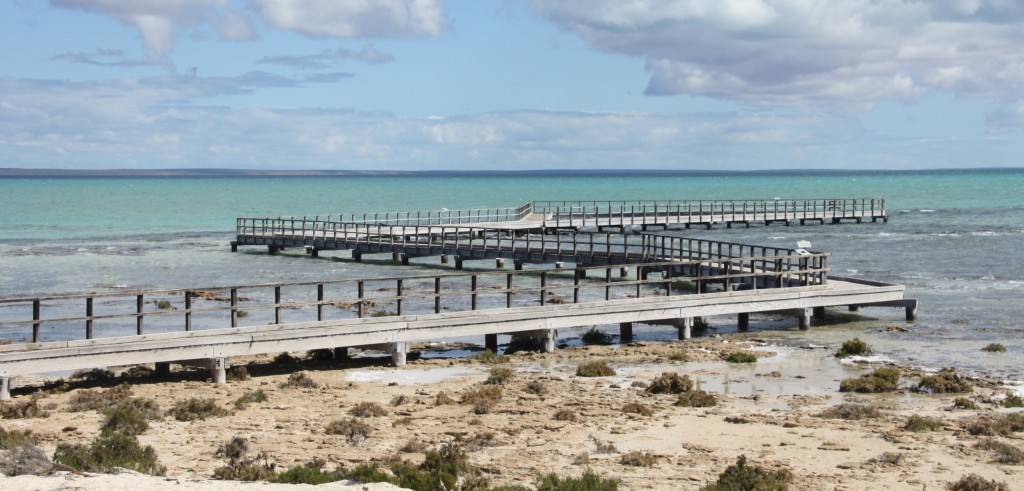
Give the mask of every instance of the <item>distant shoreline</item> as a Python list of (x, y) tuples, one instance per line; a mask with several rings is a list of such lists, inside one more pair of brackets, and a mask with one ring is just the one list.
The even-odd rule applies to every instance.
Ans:
[(370, 170), (312, 170), (209, 169), (195, 168), (165, 169), (101, 169), (97, 170), (0, 168), (0, 178), (120, 178), (135, 177), (150, 178), (173, 177), (418, 177), (520, 177), (543, 176), (674, 176), (812, 175), (888, 175), (974, 173), (1015, 173), (1024, 171), (1024, 167), (991, 167), (987, 168), (962, 168), (907, 170), (802, 169), (744, 170), (677, 170), (643, 169), (618, 170), (612, 169), (566, 169), (544, 170), (426, 170), (422, 171)]

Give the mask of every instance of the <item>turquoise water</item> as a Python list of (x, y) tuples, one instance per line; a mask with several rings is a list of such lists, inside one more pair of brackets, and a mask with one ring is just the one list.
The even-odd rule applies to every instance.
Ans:
[[(673, 232), (729, 241), (792, 246), (799, 240), (811, 240), (814, 249), (834, 253), (830, 261), (833, 275), (862, 277), (907, 285), (908, 296), (922, 300), (920, 318), (908, 332), (888, 332), (885, 327), (903, 324), (901, 310), (868, 308), (858, 316), (830, 314), (829, 324), (806, 333), (794, 330), (792, 320), (768, 317), (754, 320), (754, 329), (788, 344), (838, 342), (858, 334), (879, 348), (885, 357), (932, 367), (954, 365), (980, 372), (1024, 379), (1024, 369), (1016, 362), (1024, 351), (1022, 337), (1024, 265), (1019, 256), (1024, 248), (1024, 170), (882, 173), (829, 173), (486, 176), (117, 178), (0, 179), (0, 296), (66, 293), (125, 288), (174, 288), (345, 277), (393, 276), (395, 268), (378, 262), (355, 263), (347, 260), (311, 261), (299, 252), (270, 257), (257, 247), (232, 254), (228, 248), (237, 216), (336, 214), (342, 212), (517, 206), (529, 200), (746, 199), (845, 197), (885, 197), (891, 218), (890, 223), (789, 227), (779, 226)], [(978, 350), (989, 342), (1003, 342), (1011, 351), (1004, 355), (984, 355)], [(712, 320), (721, 331), (732, 329), (733, 319)], [(435, 266), (437, 259), (421, 259)]]

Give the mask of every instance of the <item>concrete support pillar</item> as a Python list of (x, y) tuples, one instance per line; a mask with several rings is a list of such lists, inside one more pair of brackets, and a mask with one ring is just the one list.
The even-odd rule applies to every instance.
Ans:
[(579, 278), (584, 279), (582, 278), (587, 278), (587, 270), (585, 269), (577, 269), (578, 275)]
[(505, 265), (505, 259), (503, 258), (496, 258), (495, 260), (497, 269), (503, 269)]
[(11, 391), (15, 386), (15, 377), (0, 377), (0, 401), (6, 401), (11, 399)]
[(349, 347), (338, 347), (334, 349), (334, 354), (335, 360), (340, 361), (346, 361), (350, 359), (349, 352)]
[(497, 334), (485, 334), (485, 349), (497, 354), (498, 346)]
[(514, 259), (514, 270), (519, 271), (523, 270), (523, 260), (519, 259)]
[(738, 328), (742, 331), (746, 331), (749, 327), (749, 313), (738, 313)]
[(463, 268), (463, 260), (461, 256), (455, 256), (455, 269), (458, 270), (462, 270)]
[(409, 258), (408, 254), (403, 253), (401, 254), (400, 255), (400, 260), (402, 265), (404, 266), (408, 266), (409, 264)]
[(401, 260), (401, 254), (397, 252), (393, 252), (392, 255), (392, 261), (393, 261), (397, 262)]
[(310, 250), (310, 256), (315, 258), (319, 256), (319, 249), (315, 247), (312, 247)]
[(161, 377), (165, 377), (170, 375), (171, 371), (169, 362), (158, 362), (154, 364), (154, 371), (156, 376)]
[(678, 332), (678, 340), (686, 340), (691, 339), (692, 334), (693, 320), (692, 316), (680, 319), (681, 323), (677, 326)]
[(620, 344), (623, 344), (631, 342), (633, 338), (633, 324), (628, 322), (624, 322), (619, 324), (620, 336)]
[(267, 246), (269, 256), (270, 255), (274, 255), (280, 249), (276, 246), (270, 245)]
[(209, 367), (213, 383), (218, 384), (226, 384), (226, 371), (229, 366), (228, 359), (226, 358), (214, 358), (206, 360)]
[(823, 320), (825, 317), (825, 307), (821, 306), (822, 307), (814, 307), (813, 310), (813, 318), (817, 320)]
[(448, 255), (445, 254), (440, 257), (441, 264), (448, 264), (449, 262), (449, 260)]
[(387, 346), (392, 358), (392, 362), (395, 367), (400, 368), (406, 365), (407, 352), (408, 348), (408, 343), (404, 342), (398, 342), (394, 343), (388, 343)]
[(237, 252), (238, 250), (238, 245), (237, 241), (231, 241), (230, 244), (231, 248), (231, 252)]
[(620, 267), (619, 276), (622, 277), (627, 277), (629, 273), (629, 271), (627, 267)]
[(353, 250), (351, 254), (352, 255), (352, 259), (357, 262), (361, 262), (362, 260), (362, 252)]
[(564, 268), (564, 263), (560, 261), (556, 261), (558, 262), (555, 262), (555, 268), (556, 270), (560, 270)]
[(812, 309), (801, 309), (799, 316), (799, 330), (809, 330), (811, 323), (812, 313)]
[(857, 312), (860, 310), (860, 306), (858, 305), (850, 305), (849, 304), (848, 309), (850, 312)]
[(917, 316), (918, 307), (918, 303), (916, 299), (907, 302), (905, 313), (905, 317), (907, 321), (915, 321)]
[(555, 348), (555, 329), (549, 329), (544, 331), (542, 338), (544, 342), (544, 352), (549, 353), (554, 352)]

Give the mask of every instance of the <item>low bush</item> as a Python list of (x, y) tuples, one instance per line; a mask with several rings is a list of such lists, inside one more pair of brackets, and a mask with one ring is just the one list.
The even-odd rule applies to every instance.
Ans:
[(508, 363), (511, 361), (511, 357), (504, 355), (499, 355), (490, 350), (486, 350), (467, 357), (470, 359), (485, 364), (499, 364)]
[(248, 370), (246, 365), (234, 365), (229, 367), (227, 371), (226, 376), (229, 381), (246, 381), (251, 379), (251, 376)]
[(1024, 431), (1024, 413), (1010, 413), (995, 417), (981, 417), (972, 422), (967, 425), (968, 432), (973, 435), (994, 436), (1006, 436), (1012, 433)]
[(111, 385), (117, 382), (117, 377), (113, 372), (107, 369), (97, 368), (96, 369), (76, 371), (69, 376), (69, 380), (77, 381), (95, 385)]
[(313, 460), (300, 466), (294, 467), (278, 474), (270, 481), (275, 483), (316, 485), (339, 481), (345, 478), (344, 474), (338, 470), (332, 471), (323, 471), (327, 461), (319, 458), (314, 458)]
[(904, 427), (907, 431), (916, 432), (924, 432), (941, 431), (943, 426), (942, 422), (940, 420), (933, 418), (920, 416), (915, 414), (915, 415), (910, 416)]
[(689, 357), (684, 353), (680, 352), (676, 352), (669, 355), (668, 360), (676, 362), (686, 362), (690, 361)]
[(834, 355), (836, 358), (844, 358), (854, 356), (868, 356), (871, 352), (867, 344), (856, 337), (855, 338), (844, 342), (840, 348)]
[(494, 385), (485, 385), (483, 386), (471, 389), (462, 395), (461, 404), (473, 406), (473, 412), (477, 414), (486, 414), (492, 411), (500, 400), (503, 394), (501, 387)]
[(1003, 401), (1002, 406), (1006, 408), (1019, 408), (1024, 407), (1024, 398), (1013, 393), (1009, 393)]
[(686, 375), (681, 376), (677, 373), (665, 372), (658, 377), (652, 380), (646, 389), (646, 393), (657, 394), (679, 394), (691, 391), (693, 387), (693, 381)]
[(954, 400), (953, 409), (970, 410), (975, 410), (979, 409), (978, 405), (973, 401), (969, 399), (963, 397), (959, 397)]
[(361, 418), (372, 417), (380, 417), (388, 415), (388, 411), (377, 403), (373, 402), (361, 402), (349, 409), (348, 414)]
[(630, 451), (620, 457), (619, 463), (625, 465), (640, 467), (652, 467), (658, 462), (658, 457), (654, 454), (643, 451)]
[(999, 343), (991, 343), (982, 348), (982, 351), (993, 353), (1003, 353), (1007, 351), (1006, 347)]
[(515, 334), (511, 336), (509, 346), (506, 350), (506, 354), (514, 353), (520, 351), (543, 351), (545, 342), (542, 338), (524, 335)]
[(0, 428), (0, 450), (10, 450), (25, 444), (36, 444), (39, 442), (39, 438), (33, 434), (31, 430), (7, 430), (1, 427)]
[(109, 389), (82, 389), (74, 392), (69, 399), (69, 410), (73, 412), (82, 412), (92, 410), (101, 411), (119, 404), (132, 396), (132, 391), (130, 387), (126, 382)]
[(793, 480), (793, 476), (791, 472), (785, 469), (775, 470), (768, 470), (759, 466), (749, 465), (745, 456), (741, 455), (738, 459), (736, 464), (730, 466), (721, 474), (716, 482), (704, 487), (701, 491), (723, 491), (746, 490), (769, 491), (785, 491)]
[(751, 353), (747, 352), (734, 352), (725, 356), (724, 360), (729, 363), (756, 363), (758, 360), (757, 356)]
[(0, 453), (0, 475), (11, 477), (22, 475), (47, 475), (54, 469), (54, 464), (40, 447), (31, 441), (26, 440)]
[(980, 476), (975, 474), (970, 474), (962, 477), (957, 481), (948, 485), (947, 489), (951, 491), (1010, 491), (1009, 487), (1006, 483), (993, 480), (987, 480)]
[(149, 426), (146, 414), (137, 406), (127, 403), (123, 403), (106, 411), (107, 416), (104, 424), (100, 427), (101, 435), (122, 434), (135, 436), (144, 432)]
[(524, 390), (529, 393), (536, 395), (543, 395), (547, 393), (547, 387), (541, 382), (537, 380), (532, 380), (525, 385)]
[(605, 361), (591, 361), (578, 365), (576, 375), (582, 377), (596, 377), (613, 376), (616, 374), (615, 370), (608, 365)]
[(618, 453), (617, 447), (611, 442), (606, 442), (595, 439), (596, 452), (600, 454), (605, 454)]
[(409, 397), (403, 394), (393, 396), (389, 403), (389, 404), (393, 406), (401, 406), (409, 403), (411, 400)]
[(1024, 463), (1024, 453), (1018, 448), (1010, 444), (991, 439), (980, 441), (976, 446), (980, 449), (989, 451), (994, 454), (996, 462), (1003, 464), (1019, 464)]
[(608, 478), (604, 478), (588, 469), (579, 477), (561, 477), (554, 473), (550, 473), (540, 477), (536, 482), (537, 491), (617, 491), (620, 483), (619, 479)]
[(893, 368), (879, 368), (870, 373), (862, 375), (857, 378), (846, 379), (841, 382), (839, 392), (875, 393), (890, 392), (897, 390), (900, 376), (900, 370)]
[(159, 463), (155, 450), (150, 446), (141, 446), (134, 435), (111, 433), (97, 437), (90, 445), (81, 445), (59, 444), (53, 456), (53, 462), (86, 472), (107, 473), (117, 468), (121, 468), (152, 475), (163, 475), (167, 469)]
[(639, 403), (633, 402), (623, 404), (622, 411), (627, 414), (638, 414), (642, 416), (652, 416), (654, 413), (652, 409), (648, 406)]
[(48, 417), (49, 413), (40, 407), (39, 402), (39, 397), (33, 396), (24, 400), (0, 403), (0, 416), (4, 419), (19, 419), (42, 418)]
[(179, 421), (187, 421), (204, 420), (208, 418), (228, 416), (232, 414), (232, 412), (218, 405), (215, 400), (208, 398), (192, 398), (185, 400), (176, 402), (174, 406), (167, 413)]
[(423, 462), (417, 466), (405, 461), (393, 461), (390, 465), (391, 474), (386, 473), (376, 463), (362, 464), (347, 473), (345, 477), (362, 483), (387, 482), (401, 487), (424, 491), (435, 491), (460, 489), (467, 490), (481, 490), (487, 488), (487, 482), (478, 469), (470, 464), (464, 451), (456, 444), (450, 444), (425, 453)]
[(250, 404), (262, 403), (268, 401), (268, 398), (265, 392), (261, 388), (254, 391), (248, 391), (244, 393), (234, 401), (234, 406), (238, 409), (243, 409)]
[(496, 367), (490, 370), (488, 378), (484, 383), (490, 385), (503, 385), (512, 380), (515, 376), (515, 372), (512, 368)]
[(434, 405), (437, 406), (447, 405), (451, 405), (456, 403), (456, 401), (444, 391), (440, 391), (435, 397)]
[(557, 410), (553, 417), (555, 420), (560, 421), (577, 422), (579, 418), (576, 412), (572, 410), (566, 409)]
[(278, 366), (293, 366), (299, 364), (300, 360), (289, 353), (285, 352), (282, 352), (273, 359), (272, 364)]
[(718, 401), (715, 395), (702, 390), (697, 390), (683, 393), (678, 396), (675, 406), (684, 407), (693, 407), (697, 408), (712, 407), (716, 406)]
[(335, 420), (329, 423), (325, 429), (325, 433), (332, 435), (339, 435), (344, 436), (349, 443), (355, 445), (361, 444), (368, 437), (371, 432), (370, 426), (354, 418)]
[(286, 382), (281, 385), (282, 388), (318, 388), (319, 384), (312, 379), (308, 372), (304, 371), (301, 371), (290, 374)]
[(596, 328), (596, 326), (591, 328), (583, 334), (581, 336), (581, 341), (587, 345), (609, 345), (613, 343), (613, 337), (610, 335)]
[(885, 452), (878, 457), (870, 459), (869, 462), (882, 464), (889, 465), (898, 465), (902, 462), (903, 458), (903, 454), (894, 452)]
[(953, 369), (942, 369), (933, 375), (922, 377), (915, 390), (917, 392), (933, 394), (946, 393), (969, 393), (973, 390), (973, 386), (970, 381), (960, 375)]
[(428, 449), (428, 445), (414, 438), (408, 441), (400, 450), (400, 452), (409, 453), (420, 453), (424, 452)]
[(868, 405), (852, 403), (844, 403), (828, 408), (817, 416), (830, 419), (857, 420), (868, 419), (880, 417), (881, 413), (876, 407)]
[(275, 465), (269, 462), (269, 458), (266, 452), (259, 452), (256, 456), (248, 457), (249, 446), (247, 440), (239, 436), (235, 436), (226, 443), (220, 446), (214, 456), (228, 458), (228, 464), (214, 469), (213, 474), (214, 479), (240, 481), (264, 481), (276, 478)]

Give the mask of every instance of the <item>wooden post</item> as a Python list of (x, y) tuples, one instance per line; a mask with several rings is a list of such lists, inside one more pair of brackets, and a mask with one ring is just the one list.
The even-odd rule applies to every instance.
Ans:
[(504, 258), (496, 258), (495, 260), (497, 269), (502, 269), (504, 268), (505, 260)]
[(317, 320), (322, 322), (324, 318), (323, 314), (324, 304), (324, 284), (317, 284)]
[(546, 292), (547, 294), (546, 285), (546, 271), (542, 271), (540, 277), (540, 305), (546, 305)]
[(275, 286), (274, 289), (275, 316), (275, 324), (282, 324), (281, 294), (281, 286)]
[(357, 286), (358, 304), (357, 315), (360, 319), (364, 317), (365, 309), (364, 302), (363, 304), (365, 290), (365, 286), (363, 281), (358, 281)]
[(512, 300), (513, 292), (512, 294), (513, 282), (513, 274), (508, 272), (506, 279), (506, 308), (512, 308)]
[(41, 305), (40, 300), (36, 299), (32, 303), (33, 318), (32, 339), (33, 343), (37, 343), (40, 342), (41, 314)]
[(192, 292), (188, 290), (184, 292), (185, 298), (185, 331), (192, 331)]
[(233, 287), (230, 291), (230, 306), (231, 310), (230, 314), (231, 328), (237, 327), (237, 312), (238, 302), (237, 289)]
[(799, 330), (809, 330), (811, 323), (812, 309), (808, 309), (800, 309), (799, 320)]
[(475, 274), (471, 276), (471, 310), (477, 310), (477, 303), (478, 295), (477, 291), (478, 285), (478, 278)]
[(86, 302), (86, 339), (93, 339), (93, 297), (87, 297)]
[(633, 324), (629, 322), (624, 322), (619, 324), (620, 336), (620, 344), (625, 344), (631, 342), (633, 338)]
[(136, 313), (137, 335), (142, 335), (143, 333), (144, 313), (143, 315), (144, 305), (144, 294), (138, 294), (136, 300)]
[(397, 313), (400, 317), (403, 313), (403, 299), (401, 298), (403, 295), (403, 280), (399, 278), (396, 282), (396, 292), (398, 297), (396, 302)]
[(441, 277), (439, 276), (434, 278), (434, 309), (435, 313), (441, 313)]
[(498, 348), (497, 334), (485, 334), (485, 349), (493, 352), (497, 354)]

